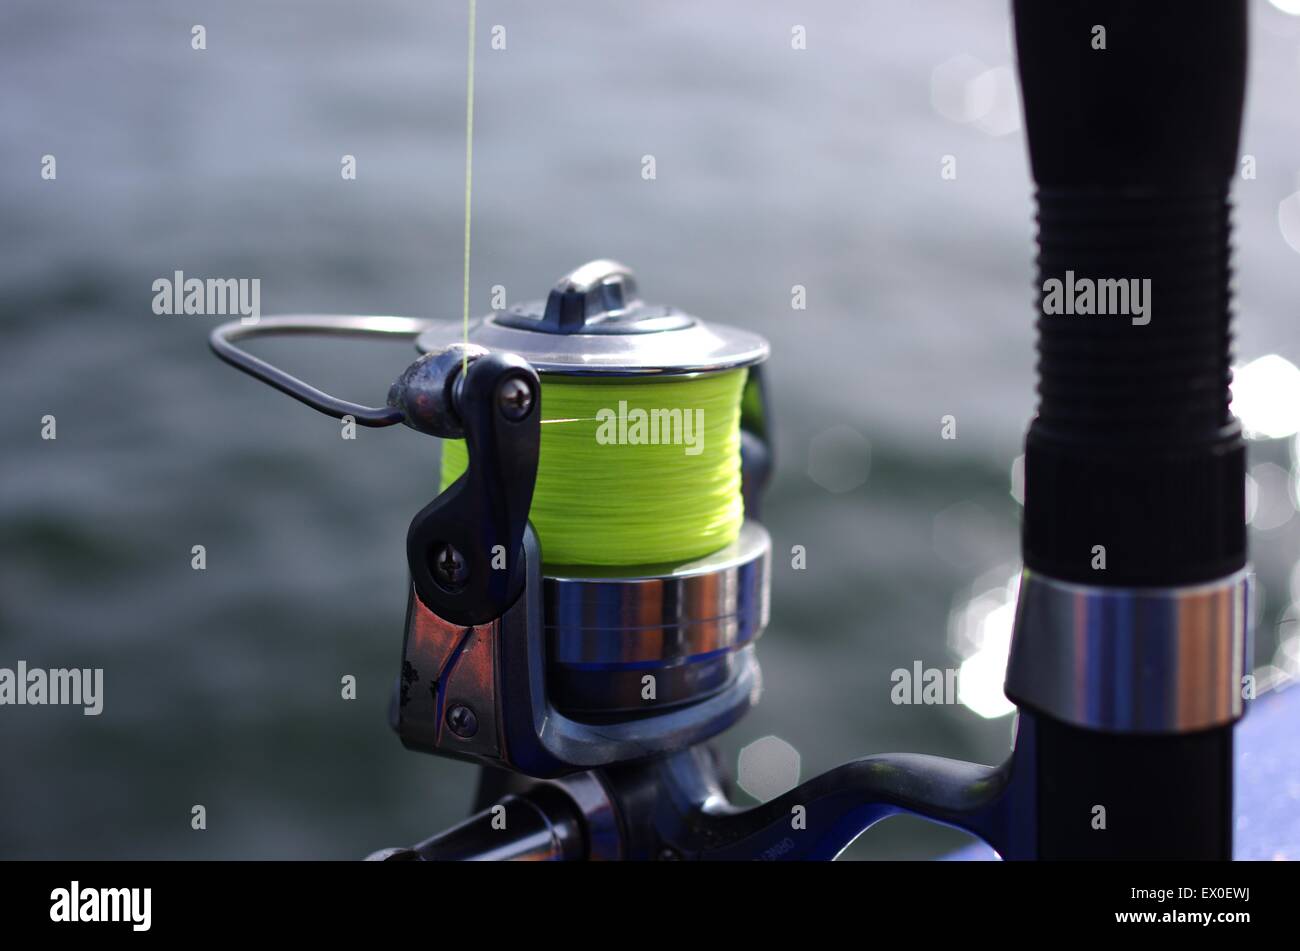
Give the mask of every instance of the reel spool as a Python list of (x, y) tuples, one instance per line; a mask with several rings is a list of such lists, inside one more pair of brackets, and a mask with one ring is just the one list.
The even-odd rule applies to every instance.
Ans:
[[(472, 325), (465, 344), (458, 324), (397, 318), (271, 318), (249, 327), (233, 322), (213, 332), (212, 347), (222, 359), (329, 415), (375, 427), (401, 423), (446, 442), (442, 492), (413, 519), (406, 539), (411, 588), (393, 724), (407, 747), (549, 777), (678, 750), (706, 740), (734, 723), (758, 698), (760, 679), (753, 646), (768, 620), (770, 538), (755, 517), (771, 464), (760, 365), (770, 352), (765, 339), (639, 299), (632, 271), (612, 261), (592, 261), (561, 279), (546, 299), (486, 315)], [(273, 333), (383, 333), (413, 336), (422, 356), (392, 385), (386, 407), (361, 407), (330, 397), (233, 346), (238, 338)], [(549, 392), (564, 406), (619, 408), (620, 402), (691, 411), (699, 401), (713, 417), (700, 454), (688, 456), (679, 445), (582, 445), (602, 421), (588, 412), (557, 416), (547, 411)], [(603, 515), (617, 490), (631, 499), (624, 520)], [(698, 493), (711, 493), (704, 507), (687, 505)]]

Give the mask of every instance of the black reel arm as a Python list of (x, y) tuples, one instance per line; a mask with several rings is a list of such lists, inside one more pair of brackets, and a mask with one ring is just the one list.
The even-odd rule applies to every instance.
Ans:
[(454, 350), (418, 360), (395, 386), (393, 401), (403, 404), (414, 428), (435, 428), (440, 401), (447, 389), (468, 446), (468, 470), (413, 518), (407, 535), (407, 554), (416, 596), (443, 619), (465, 626), (484, 624), (502, 616), (521, 594), (525, 583), (524, 535), (536, 479), (540, 443), (541, 389), (538, 375), (525, 360), (512, 354), (492, 353), (477, 356), (462, 373), (447, 375), (438, 368)]

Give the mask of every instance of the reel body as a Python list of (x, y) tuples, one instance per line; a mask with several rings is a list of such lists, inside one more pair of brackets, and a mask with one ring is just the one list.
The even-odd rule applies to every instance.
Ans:
[[(648, 377), (670, 379), (748, 367), (767, 356), (767, 343), (745, 332), (709, 326), (672, 308), (647, 306), (635, 298), (633, 274), (621, 265), (597, 260), (562, 278), (545, 303), (527, 304), (483, 318), (469, 333), (471, 352), (448, 348), (447, 326), (428, 329), (416, 341), (425, 354), (389, 400), (419, 417), (420, 394), (452, 394), (449, 401), (429, 400), (427, 406), (449, 409), (463, 424), (468, 460), (465, 472), (413, 520), (407, 539), (413, 577), (395, 725), (406, 746), (547, 778), (691, 747), (730, 726), (757, 698), (760, 680), (753, 644), (767, 623), (770, 540), (759, 523), (748, 520), (732, 543), (704, 557), (671, 564), (612, 566), (552, 566), (528, 518), (528, 500), (536, 478), (546, 378)], [(752, 497), (768, 462), (765, 435), (741, 459)], [(482, 575), (505, 586), (486, 601), (471, 595)], [(425, 431), (455, 432), (448, 420), (429, 417)], [(514, 360), (534, 371), (520, 377)]]
[[(768, 356), (768, 343), (755, 335), (640, 301), (632, 271), (612, 261), (593, 261), (561, 279), (547, 299), (487, 315), (475, 323), (465, 343), (452, 323), (384, 318), (271, 318), (252, 328), (229, 324), (213, 334), (213, 347), (223, 359), (332, 416), (350, 415), (363, 425), (404, 424), (430, 436), (465, 439), (467, 461), (464, 472), (414, 517), (406, 541), (411, 578), (401, 668), (390, 719), (406, 747), (548, 778), (685, 749), (710, 738), (734, 723), (758, 698), (761, 678), (753, 646), (768, 621), (770, 539), (754, 516), (772, 464), (759, 364)], [(728, 544), (701, 557), (666, 563), (616, 565), (551, 565), (529, 517), (538, 473), (546, 378), (600, 382), (623, 379), (676, 381), (747, 369), (741, 414), (740, 483), (748, 517)], [(414, 338), (422, 354), (391, 386), (385, 408), (360, 407), (335, 400), (231, 345), (238, 337), (283, 332), (397, 333)]]

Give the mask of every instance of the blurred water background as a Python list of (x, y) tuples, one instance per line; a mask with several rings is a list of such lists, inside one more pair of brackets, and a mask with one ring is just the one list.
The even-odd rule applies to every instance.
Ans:
[[(152, 281), (172, 275), (260, 278), (262, 312), (390, 313), (459, 318), (461, 298), (466, 5), (462, 2), (8, 0), (0, 10), (0, 466), (0, 665), (105, 667), (105, 713), (85, 718), (77, 708), (0, 708), (0, 857), (353, 857), (422, 838), (462, 817), (471, 800), (474, 768), (404, 751), (385, 723), (399, 653), (405, 600), (404, 529), (437, 486), (436, 445), (404, 428), (340, 439), (339, 426), (216, 362), (204, 339), (219, 318), (152, 314)], [(648, 297), (769, 336), (779, 469), (764, 515), (775, 541), (773, 620), (760, 648), (767, 683), (763, 704), (724, 739), (731, 761), (748, 742), (776, 734), (798, 751), (803, 779), (869, 751), (912, 750), (996, 762), (1007, 753), (1012, 721), (998, 707), (998, 645), (1019, 546), (1011, 473), (1032, 408), (1032, 208), (1005, 2), (482, 2), (479, 8), (472, 304), (481, 313), (498, 283), (512, 302), (542, 295), (559, 274), (594, 256), (632, 264)], [(1274, 353), (1300, 363), (1300, 18), (1255, 2), (1244, 152), (1256, 156), (1256, 178), (1237, 182), (1238, 353), (1243, 361)], [(1267, 591), (1257, 662), (1272, 663), (1299, 596), (1294, 451), (1285, 420), (1258, 452), (1258, 510), (1271, 513), (1255, 544)], [(412, 355), (405, 346), (293, 342), (258, 347), (352, 398), (375, 403)], [(892, 669), (957, 666), (979, 649), (967, 705), (898, 707), (890, 702)], [(849, 852), (859, 858), (938, 856), (964, 841), (957, 833), (898, 818), (867, 833)], [(1286, 368), (1266, 376), (1264, 407), (1285, 413)], [(340, 677), (358, 678), (358, 700), (340, 699)], [(208, 830), (191, 830), (191, 805), (207, 807)], [(57, 441), (39, 438), (43, 415), (57, 417)], [(807, 570), (790, 569), (791, 546), (806, 546)], [(207, 546), (207, 570), (191, 570), (193, 545)], [(44, 154), (57, 156), (57, 180), (40, 178)], [(206, 26), (207, 50), (191, 49), (192, 25)], [(357, 180), (340, 177), (342, 156), (356, 156)], [(955, 416), (958, 439), (940, 439), (943, 416)], [(807, 310), (791, 309), (794, 284), (806, 286)], [(806, 27), (807, 49), (791, 49), (793, 25)], [(493, 26), (505, 26), (506, 50), (490, 49)], [(956, 179), (940, 178), (943, 155), (956, 157)], [(642, 179), (642, 156), (655, 156), (657, 178)]]

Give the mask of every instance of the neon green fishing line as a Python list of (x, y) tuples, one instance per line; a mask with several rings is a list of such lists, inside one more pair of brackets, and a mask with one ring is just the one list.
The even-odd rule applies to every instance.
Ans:
[[(547, 564), (619, 566), (670, 562), (701, 557), (736, 540), (744, 517), (740, 485), (740, 401), (747, 371), (739, 370), (687, 378), (598, 381), (555, 375), (542, 376), (542, 426), (538, 476), (530, 513)], [(443, 442), (442, 486), (443, 490), (464, 472), (468, 460), (464, 441)]]

